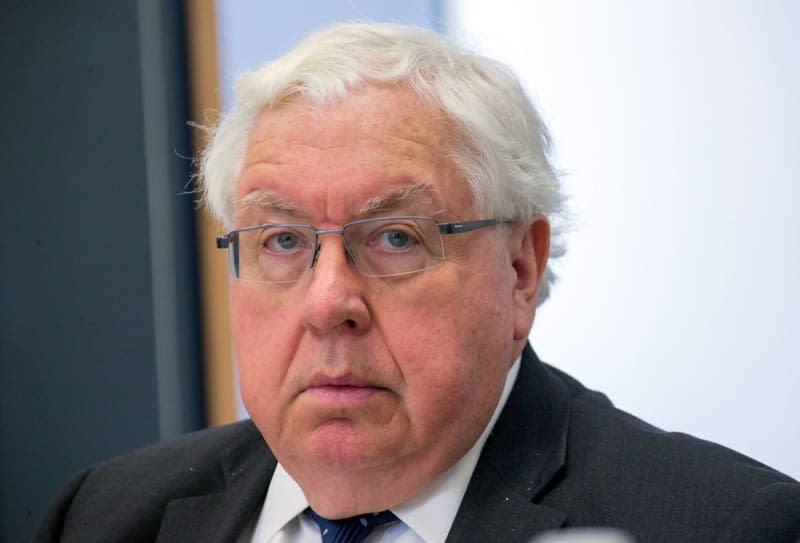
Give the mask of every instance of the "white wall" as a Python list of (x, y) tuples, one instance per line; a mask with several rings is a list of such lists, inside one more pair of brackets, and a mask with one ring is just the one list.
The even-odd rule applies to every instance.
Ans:
[(800, 340), (800, 187), (800, 7), (793, 1), (631, 0), (537, 0), (528, 2), (451, 0), (444, 9), (449, 32), (475, 47), (505, 60), (521, 75), (541, 109), (557, 143), (557, 162), (564, 171), (575, 220), (567, 255), (555, 265), (561, 279), (537, 317), (531, 339), (540, 356), (581, 379), (587, 385), (607, 392), (616, 404), (666, 429), (683, 431), (726, 444), (800, 479), (800, 427), (797, 395), (800, 385), (796, 343)]
[(400, 2), (387, 2), (383, 0), (305, 0), (290, 2), (255, 0), (215, 0), (220, 70), (222, 82), (221, 100), (225, 110), (233, 103), (233, 84), (236, 76), (245, 71), (252, 70), (286, 52), (309, 33), (339, 21), (356, 20), (373, 20), (417, 25), (427, 27), (438, 24), (440, 4), (438, 0), (404, 0)]

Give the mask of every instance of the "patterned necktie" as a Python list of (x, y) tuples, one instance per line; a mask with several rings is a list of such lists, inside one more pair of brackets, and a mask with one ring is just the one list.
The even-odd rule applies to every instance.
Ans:
[(374, 527), (396, 520), (396, 516), (388, 510), (377, 513), (367, 514), (336, 520), (330, 520), (319, 515), (310, 508), (304, 512), (317, 523), (321, 532), (322, 543), (362, 543)]

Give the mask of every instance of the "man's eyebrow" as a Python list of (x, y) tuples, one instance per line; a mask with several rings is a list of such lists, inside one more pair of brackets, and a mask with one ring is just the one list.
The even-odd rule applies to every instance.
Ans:
[[(370, 216), (393, 211), (411, 202), (433, 205), (434, 201), (429, 184), (419, 181), (414, 181), (388, 193), (370, 198), (361, 207), (357, 216)], [(306, 216), (297, 206), (274, 193), (263, 189), (258, 189), (249, 193), (240, 199), (240, 213), (253, 208), (267, 211), (271, 211), (298, 217)]]
[(413, 182), (388, 193), (383, 195), (373, 197), (367, 200), (360, 210), (359, 216), (368, 216), (393, 211), (412, 201), (433, 204), (434, 202), (429, 184), (419, 181), (413, 181)]
[(255, 208), (283, 213), (289, 215), (300, 216), (304, 214), (295, 205), (271, 192), (265, 190), (259, 189), (251, 192), (240, 199), (241, 208), (244, 210), (251, 208)]

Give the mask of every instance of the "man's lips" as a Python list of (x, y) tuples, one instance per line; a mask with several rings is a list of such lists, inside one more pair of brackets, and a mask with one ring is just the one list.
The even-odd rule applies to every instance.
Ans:
[(311, 395), (316, 398), (334, 401), (356, 401), (368, 398), (377, 392), (384, 390), (384, 388), (366, 380), (353, 375), (333, 376), (318, 375), (312, 378), (304, 392)]
[(307, 388), (326, 387), (330, 386), (337, 387), (376, 387), (373, 383), (365, 379), (356, 376), (352, 374), (347, 374), (336, 376), (330, 376), (322, 374), (319, 374), (312, 377)]

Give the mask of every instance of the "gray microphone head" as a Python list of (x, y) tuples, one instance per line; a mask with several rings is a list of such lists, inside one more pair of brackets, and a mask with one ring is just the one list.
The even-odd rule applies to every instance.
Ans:
[(529, 543), (636, 543), (634, 538), (629, 534), (621, 530), (613, 528), (597, 527), (579, 527), (556, 531), (552, 531), (541, 534), (529, 540)]

